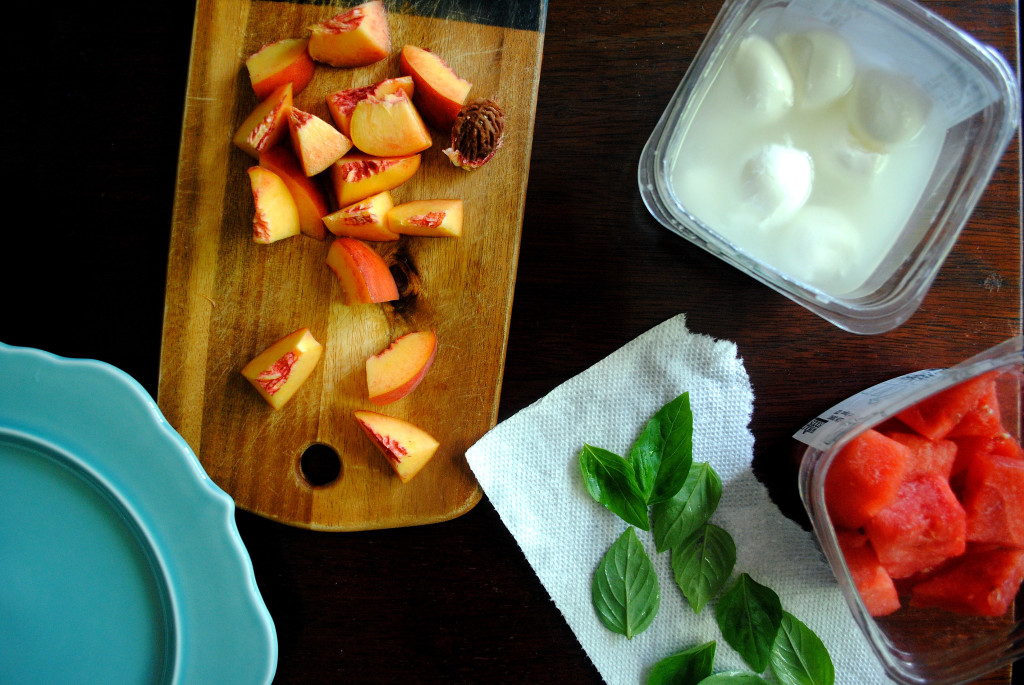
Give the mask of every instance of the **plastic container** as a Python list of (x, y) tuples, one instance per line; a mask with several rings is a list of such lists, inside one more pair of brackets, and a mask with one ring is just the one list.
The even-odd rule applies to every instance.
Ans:
[[(903, 432), (905, 424), (894, 418), (902, 411), (949, 388), (992, 372), (998, 372), (996, 386), (1003, 429), (1019, 444), (1021, 426), (1022, 382), (1024, 378), (1024, 338), (1016, 337), (949, 369), (922, 371), (895, 378), (857, 394), (806, 424), (794, 437), (807, 445), (799, 467), (799, 491), (815, 532), (854, 617), (889, 676), (901, 683), (958, 683), (968, 681), (1024, 657), (1024, 622), (1020, 607), (1015, 620), (1013, 606), (999, 617), (979, 617), (950, 612), (944, 609), (915, 607), (909, 603), (913, 585), (923, 576), (916, 576), (896, 581), (901, 607), (892, 613), (873, 618), (857, 589), (841, 548), (836, 526), (827, 506), (826, 485), (828, 473), (842, 449), (869, 428), (881, 433)], [(965, 500), (966, 472), (954, 470), (948, 480), (959, 499)], [(1016, 605), (1024, 605), (1024, 593), (1018, 588)], [(964, 450), (961, 435), (957, 449)], [(870, 532), (870, 523), (861, 528)]]
[[(844, 329), (861, 334), (881, 333), (899, 326), (917, 309), (982, 193), (1017, 126), (1020, 115), (1020, 93), (1014, 72), (998, 53), (918, 5), (904, 0), (727, 0), (643, 150), (638, 176), (641, 195), (650, 212), (661, 224)], [(859, 80), (862, 74), (879, 70), (899, 76), (925, 95), (926, 130), (935, 152), (914, 179), (917, 189), (901, 196), (906, 179), (878, 181), (868, 192), (860, 181), (848, 185), (823, 171), (830, 165), (811, 154), (816, 184), (831, 183), (828, 193), (842, 195), (851, 207), (874, 208), (894, 226), (881, 237), (864, 237), (836, 230), (869, 247), (873, 256), (865, 257), (864, 277), (824, 286), (818, 276), (801, 268), (812, 250), (800, 236), (816, 236), (824, 220), (821, 214), (800, 218), (801, 232), (788, 228), (791, 238), (765, 241), (785, 257), (768, 257), (736, 237), (732, 219), (723, 220), (695, 206), (697, 199), (718, 193), (724, 185), (708, 181), (706, 192), (692, 191), (687, 202), (680, 179), (700, 165), (726, 156), (732, 141), (728, 131), (696, 152), (690, 145), (703, 136), (702, 122), (716, 119), (701, 112), (716, 101), (715, 83), (731, 77), (740, 44), (753, 34), (779, 47), (780, 35), (822, 30), (840, 35), (849, 45)], [(823, 247), (822, 264), (844, 262), (853, 251), (837, 237)], [(855, 83), (841, 98), (865, 98), (876, 119), (884, 117), (883, 101)], [(799, 186), (802, 167), (778, 164), (779, 180)], [(862, 166), (876, 156), (864, 155), (857, 140), (850, 164)], [(786, 131), (765, 139), (785, 144), (801, 131)], [(895, 199), (907, 205), (898, 213), (888, 209)], [(888, 192), (879, 202), (861, 193)], [(898, 166), (882, 167), (878, 173), (897, 174)], [(761, 187), (772, 203), (775, 187)], [(742, 181), (736, 171), (736, 184), (758, 179), (754, 174)], [(738, 135), (751, 129), (737, 120)], [(800, 102), (811, 102), (806, 86)], [(731, 116), (736, 108), (726, 107), (720, 111)], [(851, 124), (850, 131), (861, 132), (864, 127)], [(862, 225), (879, 224), (870, 217)], [(851, 156), (845, 148), (836, 154)]]

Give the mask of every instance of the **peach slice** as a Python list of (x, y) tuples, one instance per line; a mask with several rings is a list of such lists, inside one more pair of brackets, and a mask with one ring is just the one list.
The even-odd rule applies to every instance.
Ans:
[(385, 262), (369, 245), (357, 239), (348, 237), (340, 237), (331, 244), (326, 260), (328, 265), (334, 272), (342, 287), (344, 303), (348, 305), (383, 302), (397, 300), (399, 296), (394, 278)]
[(325, 193), (316, 179), (307, 177), (291, 150), (287, 146), (278, 145), (265, 150), (259, 157), (259, 166), (271, 171), (278, 175), (288, 188), (296, 205), (299, 215), (300, 230), (305, 235), (318, 240), (325, 240), (326, 230), (322, 217), (330, 211)]
[(416, 173), (420, 166), (421, 156), (417, 154), (405, 157), (383, 158), (356, 152), (351, 152), (332, 165), (328, 172), (338, 206), (346, 206), (386, 190), (390, 191), (404, 183)]
[(370, 96), (358, 102), (353, 112), (350, 123), (350, 136), (355, 147), (365, 153), (381, 157), (400, 157), (422, 152), (432, 145), (431, 135), (412, 102), (402, 89), (397, 92), (379, 97)]
[(394, 206), (387, 214), (388, 226), (391, 231), (400, 234), (439, 237), (458, 237), (462, 235), (463, 213), (463, 201), (458, 199), (430, 199), (407, 202)]
[(353, 145), (350, 139), (321, 118), (293, 107), (289, 115), (289, 129), (292, 146), (306, 176), (315, 176), (323, 171), (349, 151)]
[(322, 354), (322, 346), (313, 336), (307, 327), (302, 327), (277, 341), (243, 367), (240, 372), (256, 389), (263, 398), (276, 410), (280, 410), (303, 384), (314, 370)]
[(232, 140), (235, 145), (254, 158), (258, 158), (261, 153), (278, 143), (288, 131), (287, 119), (293, 103), (293, 88), (290, 81), (276, 89), (253, 110), (239, 127)]
[(253, 220), (253, 239), (255, 243), (268, 244), (300, 233), (299, 217), (296, 205), (286, 185), (278, 175), (260, 166), (251, 166), (248, 171), (255, 208)]
[(412, 98), (414, 93), (414, 84), (411, 76), (403, 76), (383, 80), (375, 84), (360, 87), (341, 90), (327, 95), (326, 99), (328, 110), (334, 122), (340, 131), (346, 135), (350, 135), (350, 123), (352, 114), (358, 102), (370, 96), (382, 97), (389, 94), (393, 94), (400, 90), (404, 91), (408, 97)]
[(439, 446), (439, 442), (420, 428), (404, 420), (367, 410), (355, 410), (353, 414), (362, 429), (385, 458), (403, 484), (408, 482), (419, 473), (435, 454)]
[(369, 400), (375, 404), (382, 405), (397, 401), (412, 392), (423, 379), (433, 363), (437, 347), (437, 337), (433, 331), (416, 331), (404, 335), (398, 338), (388, 347), (379, 353), (368, 357), (365, 365)]
[(429, 50), (409, 44), (403, 46), (400, 58), (400, 73), (412, 77), (415, 85), (414, 102), (424, 119), (433, 127), (444, 132), (450, 131), (460, 110), (464, 104), (472, 87), (472, 83), (459, 77), (440, 56)]
[(314, 63), (307, 50), (308, 38), (286, 38), (265, 45), (259, 50), (246, 59), (245, 63), (253, 90), (258, 98), (263, 100), (277, 88), (287, 83), (292, 83), (293, 96), (298, 94), (311, 80), (315, 69)]
[(323, 222), (333, 234), (373, 241), (391, 241), (398, 240), (400, 236), (388, 229), (386, 214), (393, 206), (393, 201), (389, 191), (384, 191), (370, 197), (352, 204), (323, 217)]
[(338, 67), (350, 67), (367, 66), (388, 57), (391, 47), (390, 32), (386, 8), (381, 0), (370, 0), (311, 27), (308, 50), (313, 60)]

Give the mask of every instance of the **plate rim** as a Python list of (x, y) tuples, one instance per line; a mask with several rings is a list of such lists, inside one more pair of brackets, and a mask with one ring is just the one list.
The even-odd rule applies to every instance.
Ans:
[[(208, 476), (193, 451), (166, 419), (149, 393), (132, 377), (105, 361), (64, 357), (36, 348), (13, 346), (0, 342), (0, 374), (12, 381), (8, 386), (22, 392), (0, 393), (0, 435), (12, 437), (31, 448), (45, 450), (74, 469), (106, 498), (113, 498), (150, 560), (153, 572), (165, 592), (165, 611), (172, 645), (166, 646), (166, 656), (174, 661), (162, 670), (167, 683), (185, 683), (199, 675), (225, 683), (271, 683), (277, 670), (278, 650), (276, 629), (258, 587), (250, 556), (237, 529), (234, 500)], [(126, 421), (121, 414), (84, 406), (85, 400), (97, 400), (128, 413), (136, 422)], [(145, 443), (149, 455), (143, 460), (127, 446), (133, 443)], [(204, 525), (174, 525), (181, 518), (201, 519)], [(194, 544), (197, 551), (214, 546), (212, 555), (188, 554)], [(231, 630), (224, 630), (223, 620), (232, 618)], [(186, 496), (178, 503), (164, 495)], [(213, 585), (217, 592), (199, 591)], [(158, 482), (158, 474), (173, 479)]]

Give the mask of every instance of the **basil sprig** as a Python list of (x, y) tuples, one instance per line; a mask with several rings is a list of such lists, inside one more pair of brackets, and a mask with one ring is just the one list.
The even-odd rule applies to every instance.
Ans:
[(631, 448), (626, 460), (632, 468), (638, 489), (645, 504), (648, 504), (648, 496), (653, 490), (660, 467), (663, 442), (661, 434), (660, 421), (653, 418), (648, 421), (640, 435)]
[(726, 530), (712, 524), (705, 524), (682, 543), (671, 550), (671, 565), (675, 580), (695, 613), (700, 613), (708, 601), (724, 587), (735, 565), (736, 559), (735, 543)]
[[(641, 468), (645, 474), (642, 490), (649, 505), (670, 500), (682, 487), (687, 477), (692, 461), (693, 418), (688, 392), (680, 395), (660, 409), (649, 421), (637, 442), (631, 450), (629, 458), (636, 471), (641, 460), (645, 462)], [(649, 475), (653, 469), (653, 480)], [(644, 453), (641, 458), (638, 451)]]
[(648, 421), (625, 458), (607, 450), (585, 444), (578, 455), (585, 488), (593, 498), (631, 525), (611, 546), (594, 572), (591, 589), (595, 612), (606, 627), (630, 639), (649, 627), (660, 606), (660, 591), (656, 571), (633, 527), (649, 531), (653, 512), (653, 536), (657, 552), (669, 551), (674, 580), (696, 614), (717, 596), (715, 617), (724, 638), (756, 673), (736, 671), (712, 673), (715, 641), (679, 651), (658, 662), (649, 673), (648, 684), (695, 683), (702, 685), (766, 685), (761, 675), (769, 666), (781, 685), (834, 685), (834, 667), (824, 644), (807, 626), (783, 610), (779, 596), (743, 572), (729, 589), (722, 592), (737, 562), (735, 542), (727, 531), (709, 522), (722, 496), (722, 481), (709, 463), (692, 464), (693, 419), (687, 392), (665, 405)]
[(637, 484), (633, 469), (623, 458), (605, 449), (584, 444), (579, 456), (585, 489), (597, 501), (631, 525), (647, 531), (650, 527), (648, 509), (644, 497)]
[[(646, 531), (650, 529), (649, 505), (672, 498), (683, 486), (692, 463), (692, 416), (688, 393), (683, 393), (660, 409), (647, 423), (625, 459), (606, 449), (585, 444), (578, 455), (585, 489), (593, 498), (632, 526)], [(613, 544), (599, 564), (592, 582), (592, 601), (600, 620), (610, 629), (631, 638), (648, 627), (660, 607), (660, 592), (654, 567), (631, 527)]]
[(660, 591), (655, 568), (631, 526), (612, 545), (600, 562), (595, 572), (592, 584), (592, 601), (598, 616), (604, 625), (614, 632), (624, 635), (629, 639), (645, 630), (654, 619), (660, 605)]
[(735, 584), (720, 596), (716, 610), (716, 619), (724, 638), (757, 673), (767, 669), (770, 652), (781, 623), (783, 610), (778, 595), (771, 589), (754, 581), (747, 573), (741, 573)]
[(685, 483), (692, 461), (692, 415), (688, 393), (683, 393), (660, 409), (648, 422), (630, 449), (628, 458), (624, 458), (606, 449), (585, 444), (578, 455), (585, 489), (597, 501), (631, 525), (647, 531), (650, 527), (648, 505), (671, 500)]
[(646, 681), (647, 685), (678, 685), (688, 683), (699, 683), (712, 674), (714, 656), (717, 645), (715, 641), (711, 641), (676, 653), (659, 661), (652, 669)]
[(833, 685), (835, 678), (834, 666), (824, 644), (814, 632), (799, 620), (787, 612), (783, 612), (780, 628), (776, 636), (769, 658), (772, 670), (780, 682), (786, 685)]
[(688, 470), (688, 474), (681, 488), (674, 497), (653, 507), (654, 523), (653, 532), (658, 553), (679, 546), (708, 520), (715, 510), (721, 497), (722, 485), (720, 477), (708, 463), (693, 464)]

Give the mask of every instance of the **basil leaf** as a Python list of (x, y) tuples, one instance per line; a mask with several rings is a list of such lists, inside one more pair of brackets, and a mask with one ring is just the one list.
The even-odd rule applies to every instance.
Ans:
[(638, 487), (633, 470), (624, 459), (610, 451), (584, 444), (579, 457), (585, 488), (592, 497), (628, 523), (644, 530), (649, 530), (650, 525), (646, 502)]
[(661, 460), (663, 445), (659, 420), (652, 418), (645, 426), (643, 431), (632, 447), (627, 459), (633, 468), (639, 488), (646, 503), (651, 495)]
[(705, 524), (671, 552), (671, 565), (676, 581), (695, 613), (700, 613), (708, 601), (720, 591), (728, 579), (736, 563), (736, 549), (734, 541), (727, 531), (712, 524)]
[(710, 517), (718, 506), (722, 492), (722, 484), (720, 478), (708, 462), (692, 465), (681, 489), (672, 499), (653, 506), (654, 521), (653, 530), (656, 546), (659, 553), (679, 545), (703, 525)]
[(727, 671), (718, 673), (699, 681), (698, 685), (769, 685), (765, 679), (753, 673), (737, 671)]
[(660, 606), (660, 592), (656, 572), (634, 529), (630, 526), (611, 546), (598, 565), (592, 581), (592, 602), (599, 619), (609, 630), (624, 635), (629, 639), (642, 632), (651, 624)]
[(663, 443), (661, 457), (653, 490), (647, 501), (651, 504), (669, 500), (680, 490), (687, 476), (692, 460), (692, 423), (693, 419), (688, 392), (684, 393), (664, 406), (654, 417), (658, 422)]
[(707, 643), (676, 653), (659, 661), (653, 668), (646, 681), (647, 685), (692, 685), (711, 675), (717, 642), (712, 641)]
[(802, 622), (787, 612), (783, 612), (781, 624), (770, 653), (771, 668), (779, 682), (785, 685), (833, 685), (835, 678), (834, 666), (827, 650), (820, 638)]
[(716, 619), (724, 638), (756, 673), (764, 672), (768, 665), (768, 658), (782, 619), (782, 609), (779, 597), (773, 590), (756, 582), (746, 573), (742, 573), (736, 583), (720, 596), (716, 609)]

